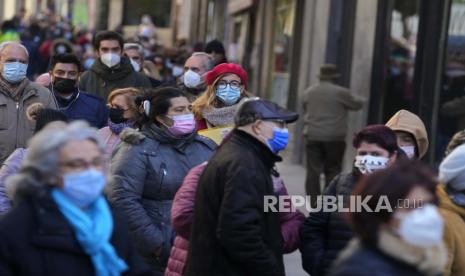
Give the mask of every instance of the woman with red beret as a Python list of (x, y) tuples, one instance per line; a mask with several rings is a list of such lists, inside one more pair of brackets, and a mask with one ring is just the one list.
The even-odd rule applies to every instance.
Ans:
[(231, 63), (223, 63), (218, 65), (206, 74), (205, 80), (208, 86), (207, 91), (193, 102), (193, 110), (197, 123), (198, 130), (216, 127), (232, 126), (235, 112), (239, 104), (251, 95), (246, 91), (248, 76), (245, 70), (239, 65)]

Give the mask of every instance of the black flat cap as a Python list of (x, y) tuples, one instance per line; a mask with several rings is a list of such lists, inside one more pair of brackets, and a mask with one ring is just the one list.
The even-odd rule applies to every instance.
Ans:
[[(276, 104), (276, 103), (258, 98), (251, 98), (242, 103), (236, 113), (235, 120), (236, 126), (239, 126), (251, 123), (254, 121), (259, 119), (264, 120), (270, 120), (283, 121), (287, 123), (293, 123), (298, 119), (299, 115), (292, 111), (286, 109)], [(246, 118), (253, 118), (253, 121), (244, 120)]]

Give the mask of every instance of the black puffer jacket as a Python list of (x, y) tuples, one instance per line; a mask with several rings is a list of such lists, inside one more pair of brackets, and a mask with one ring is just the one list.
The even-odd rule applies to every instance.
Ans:
[[(345, 213), (333, 212), (325, 212), (321, 211), (310, 214), (304, 222), (301, 232), (301, 245), (302, 263), (304, 270), (313, 276), (326, 275), (331, 264), (337, 257), (339, 253), (347, 244), (353, 236), (353, 231), (347, 223), (344, 217)], [(355, 168), (352, 173), (342, 173), (335, 177), (326, 189), (323, 194), (337, 196), (342, 195), (347, 200), (361, 175)]]

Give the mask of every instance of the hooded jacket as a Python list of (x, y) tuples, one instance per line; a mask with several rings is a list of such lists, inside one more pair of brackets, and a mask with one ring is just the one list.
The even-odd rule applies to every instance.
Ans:
[(415, 139), (420, 159), (427, 153), (429, 143), (426, 129), (424, 124), (422, 120), (416, 115), (406, 110), (400, 110), (390, 118), (390, 120), (385, 125), (390, 128), (394, 131), (403, 131), (408, 133), (412, 135)]
[(114, 67), (110, 68), (103, 64), (99, 58), (96, 59), (90, 70), (83, 73), (80, 78), (79, 86), (80, 90), (99, 96), (100, 98), (107, 99), (110, 92), (116, 89), (121, 88), (135, 87), (136, 88), (151, 88), (151, 84), (148, 78), (141, 73), (134, 71), (129, 59), (125, 57), (121, 57), (121, 61), (120, 64)]
[(444, 185), (438, 185), (437, 194), (440, 200), (440, 212), (444, 219), (445, 226), (444, 231), (444, 242), (448, 250), (448, 261), (444, 272), (444, 276), (455, 275), (465, 275), (465, 237), (463, 234), (465, 231), (465, 208), (453, 203), (446, 191)]

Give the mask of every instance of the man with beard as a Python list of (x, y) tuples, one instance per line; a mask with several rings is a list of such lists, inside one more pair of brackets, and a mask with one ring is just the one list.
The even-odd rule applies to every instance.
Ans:
[(60, 110), (71, 120), (84, 120), (94, 127), (101, 128), (107, 125), (108, 115), (108, 110), (103, 100), (97, 96), (89, 94), (79, 90), (78, 86), (81, 64), (79, 60), (75, 55), (66, 53), (53, 56), (50, 63), (50, 72), (49, 72), (51, 79), (50, 89), (53, 93), (57, 101)]

